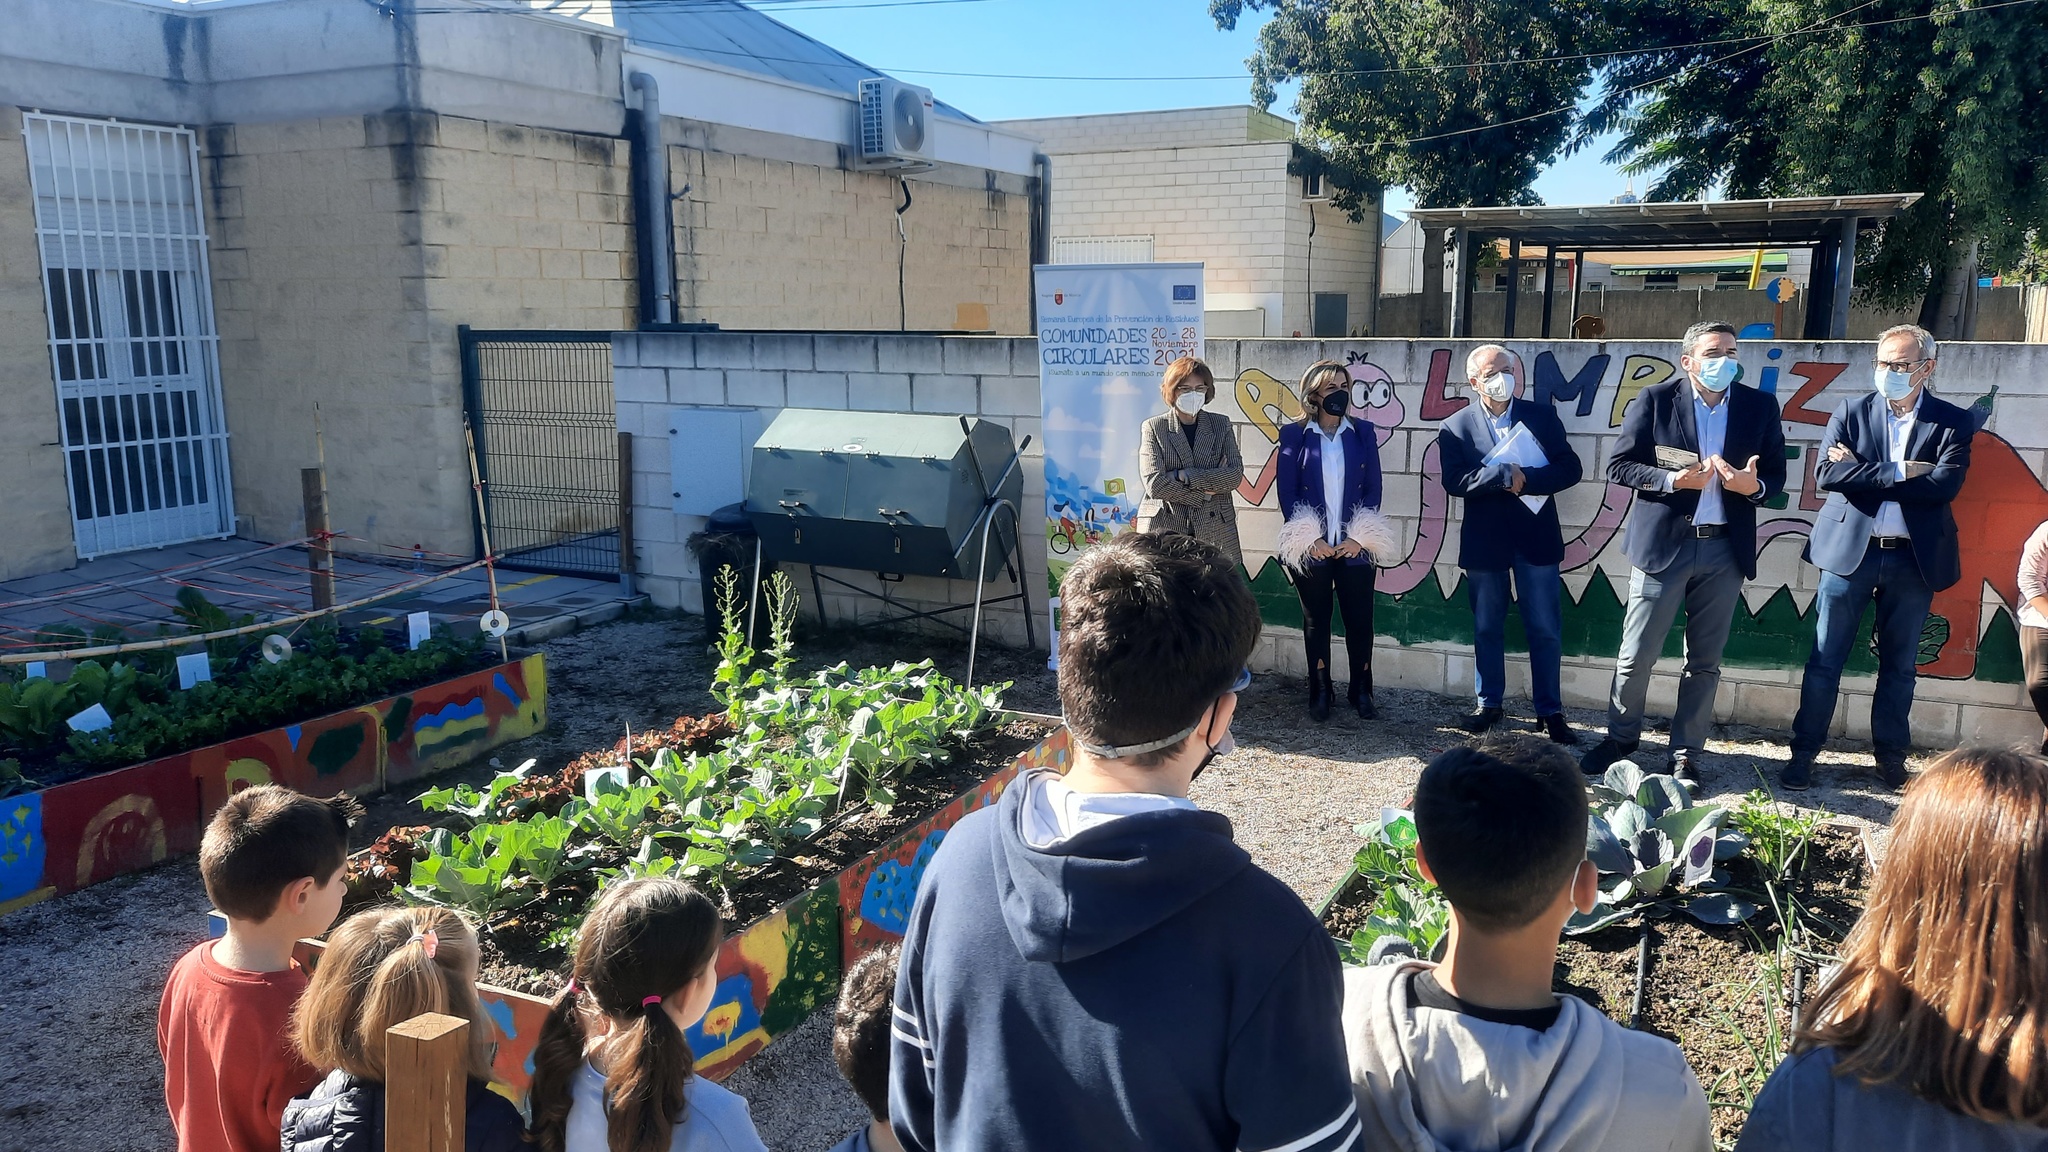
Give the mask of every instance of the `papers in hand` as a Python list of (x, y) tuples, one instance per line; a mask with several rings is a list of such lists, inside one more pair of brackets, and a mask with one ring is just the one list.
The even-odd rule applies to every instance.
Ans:
[[(1548, 459), (1540, 444), (1524, 423), (1517, 421), (1483, 459), (1484, 464), (1506, 463), (1514, 465), (1526, 472), (1531, 469), (1547, 466)], [(1550, 498), (1545, 495), (1524, 495), (1519, 498), (1532, 512), (1540, 511)]]
[(1671, 446), (1659, 445), (1655, 447), (1655, 458), (1660, 467), (1674, 470), (1696, 468), (1701, 460), (1700, 456), (1695, 452)]

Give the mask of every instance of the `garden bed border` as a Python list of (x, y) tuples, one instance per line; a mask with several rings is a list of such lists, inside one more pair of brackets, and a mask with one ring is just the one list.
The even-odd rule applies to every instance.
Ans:
[(466, 763), (489, 749), (539, 733), (546, 725), (546, 657), (533, 652), (390, 697), (314, 718), (0, 799), (0, 915), (198, 850), (204, 827), (230, 794), (249, 785), (274, 782), (317, 795), (345, 790), (365, 796)]

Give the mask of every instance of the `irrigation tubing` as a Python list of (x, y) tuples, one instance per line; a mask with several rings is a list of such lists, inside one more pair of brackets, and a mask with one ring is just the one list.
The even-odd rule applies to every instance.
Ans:
[(1628, 1027), (1632, 1030), (1639, 1030), (1643, 1019), (1646, 987), (1651, 947), (1651, 927), (1645, 923), (1639, 938), (1634, 989), (1632, 997)]

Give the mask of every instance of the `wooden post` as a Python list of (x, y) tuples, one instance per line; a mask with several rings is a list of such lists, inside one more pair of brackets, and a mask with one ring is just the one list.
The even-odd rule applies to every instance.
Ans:
[(633, 523), (632, 461), (633, 435), (629, 432), (622, 431), (617, 434), (618, 474), (619, 564), (619, 573), (622, 592), (630, 597), (634, 593), (635, 566)]
[(1503, 338), (1513, 339), (1516, 333), (1517, 309), (1521, 263), (1521, 241), (1518, 236), (1510, 240), (1510, 253), (1508, 263), (1508, 293), (1505, 303), (1503, 331)]
[(1424, 244), (1421, 257), (1420, 310), (1418, 335), (1424, 338), (1441, 338), (1445, 332), (1444, 267), (1446, 230), (1441, 228), (1424, 229)]
[(311, 604), (314, 609), (331, 608), (334, 604), (335, 590), (333, 549), (327, 535), (330, 529), (323, 467), (301, 469), (306, 534), (313, 539), (308, 543), (308, 565), (311, 571)]
[(393, 1027), (387, 1032), (385, 1146), (387, 1152), (463, 1152), (465, 1141), (469, 1022), (460, 1018), (430, 1012)]

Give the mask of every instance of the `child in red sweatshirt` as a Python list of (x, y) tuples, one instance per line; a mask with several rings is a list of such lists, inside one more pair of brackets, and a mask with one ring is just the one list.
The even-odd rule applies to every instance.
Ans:
[(166, 1070), (166, 1097), (181, 1152), (274, 1152), (278, 1147), (285, 1104), (319, 1080), (289, 1042), (289, 1018), (309, 980), (293, 963), (292, 948), (297, 939), (321, 934), (334, 922), (343, 898), (348, 829), (362, 811), (358, 802), (344, 794), (322, 801), (273, 784), (238, 792), (212, 819), (201, 845), (200, 866), (209, 897), (228, 920), (226, 937), (201, 943), (178, 960), (170, 975), (160, 1004), (158, 1038)]

